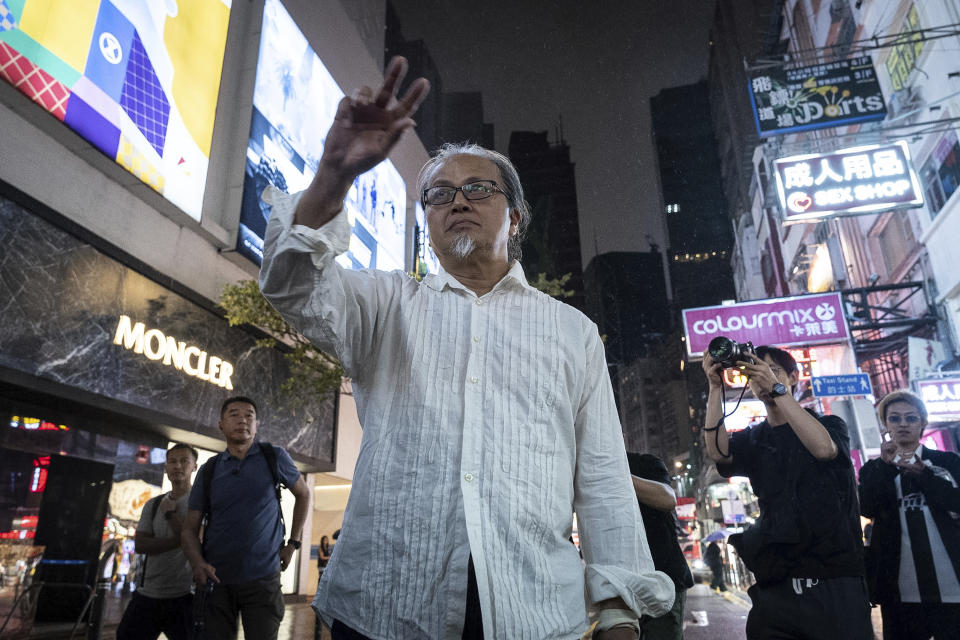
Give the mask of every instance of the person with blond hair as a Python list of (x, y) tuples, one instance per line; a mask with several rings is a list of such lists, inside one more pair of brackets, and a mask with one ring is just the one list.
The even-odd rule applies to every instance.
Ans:
[(866, 463), (860, 472), (859, 494), (862, 514), (874, 520), (867, 562), (867, 575), (871, 601), (881, 607), (884, 640), (959, 638), (960, 633), (960, 457), (956, 453), (936, 451), (920, 443), (927, 421), (927, 411), (921, 399), (909, 391), (896, 391), (885, 396), (876, 406), (884, 431), (881, 456)]

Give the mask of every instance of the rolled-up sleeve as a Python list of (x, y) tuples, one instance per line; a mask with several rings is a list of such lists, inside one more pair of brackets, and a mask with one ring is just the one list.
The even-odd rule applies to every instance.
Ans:
[(673, 604), (675, 593), (673, 582), (666, 574), (655, 570), (638, 504), (632, 486), (623, 440), (605, 360), (603, 346), (595, 328), (591, 324), (586, 340), (586, 380), (575, 422), (577, 449), (574, 500), (586, 569), (586, 582), (589, 596), (593, 603), (618, 596), (638, 615), (660, 616), (669, 611)]
[(264, 256), (259, 279), (260, 290), (275, 309), (315, 345), (339, 358), (348, 376), (357, 377), (375, 341), (379, 304), (391, 274), (369, 270), (346, 270), (335, 261), (336, 256), (346, 251), (349, 245), (351, 231), (346, 212), (342, 211), (328, 223), (316, 229), (292, 223), (300, 194), (288, 195), (272, 188), (264, 192), (264, 200), (274, 206), (264, 240)]

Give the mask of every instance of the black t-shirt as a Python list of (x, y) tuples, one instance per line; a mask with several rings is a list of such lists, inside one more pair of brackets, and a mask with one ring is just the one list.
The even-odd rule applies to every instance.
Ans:
[(731, 464), (717, 464), (718, 470), (723, 477), (738, 475), (749, 477), (760, 506), (760, 519), (740, 536), (731, 536), (730, 541), (760, 582), (774, 582), (788, 577), (821, 578), (863, 575), (863, 552), (855, 478), (849, 452), (849, 438), (844, 421), (838, 417), (813, 414), (827, 430), (838, 449), (837, 457), (828, 461), (818, 461), (803, 445), (789, 424), (772, 426), (767, 422), (731, 435), (729, 441)]
[[(639, 504), (655, 568), (667, 574), (679, 588), (688, 588), (693, 586), (693, 580), (677, 538), (677, 519), (675, 510), (661, 511), (645, 505), (641, 501)], [(658, 457), (651, 454), (627, 453), (631, 474), (644, 479), (661, 483), (670, 486), (669, 472), (664, 464)]]

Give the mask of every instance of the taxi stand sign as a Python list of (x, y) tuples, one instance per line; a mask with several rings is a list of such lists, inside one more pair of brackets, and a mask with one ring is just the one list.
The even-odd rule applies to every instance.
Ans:
[(907, 143), (901, 140), (894, 143), (856, 147), (825, 154), (810, 154), (779, 159), (775, 162), (778, 191), (785, 225), (842, 215), (859, 215), (884, 210), (919, 207), (923, 204), (923, 193), (912, 164)]
[(873, 391), (869, 375), (864, 373), (817, 376), (811, 377), (811, 385), (813, 389), (813, 395), (818, 398), (829, 397), (858, 396), (872, 395)]

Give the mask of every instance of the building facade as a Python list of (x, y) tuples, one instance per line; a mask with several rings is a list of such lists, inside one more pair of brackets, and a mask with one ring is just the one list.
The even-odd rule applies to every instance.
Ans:
[[(4, 8), (0, 40), (0, 282), (6, 321), (0, 331), (0, 413), (7, 427), (0, 434), (0, 465), (17, 479), (0, 494), (0, 544), (46, 545), (39, 571), (43, 580), (93, 585), (104, 552), (113, 553), (111, 591), (105, 622), (116, 622), (132, 588), (133, 534), (144, 501), (163, 490), (163, 461), (170, 442), (185, 442), (201, 449), (201, 462), (224, 448), (217, 426), (220, 403), (230, 395), (247, 395), (259, 402), (260, 437), (287, 448), (312, 485), (348, 488), (359, 440), (359, 426), (350, 395), (313, 398), (294, 406), (279, 391), (290, 372), (285, 347), (257, 348), (263, 334), (251, 327), (230, 327), (217, 305), (225, 285), (256, 278), (268, 210), (258, 196), (267, 184), (292, 192), (307, 186), (323, 145), (312, 126), (332, 116), (340, 92), (382, 81), (382, 58), (371, 54), (371, 31), (337, 1), (263, 0), (248, 3), (196, 0), (169, 14), (157, 7), (120, 11), (111, 3), (15, 3)], [(348, 264), (411, 269), (416, 174), (428, 155), (416, 135), (406, 135), (386, 164), (360, 179), (347, 201), (357, 219)], [(316, 569), (306, 546), (283, 577), (284, 592), (308, 594), (315, 588)], [(53, 606), (40, 602), (38, 623), (74, 617), (81, 604)], [(317, 512), (342, 513), (343, 496), (317, 489)], [(304, 540), (318, 543), (313, 537), (309, 521)], [(283, 505), (289, 522), (293, 498)]]

